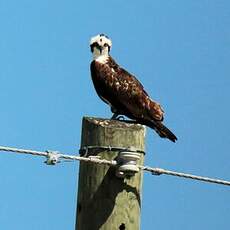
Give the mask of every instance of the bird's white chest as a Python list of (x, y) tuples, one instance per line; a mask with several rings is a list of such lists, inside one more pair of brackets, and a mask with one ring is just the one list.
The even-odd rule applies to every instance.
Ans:
[(102, 55), (98, 56), (95, 60), (96, 61), (102, 64), (103, 64), (107, 63), (108, 59), (108, 56), (106, 55)]

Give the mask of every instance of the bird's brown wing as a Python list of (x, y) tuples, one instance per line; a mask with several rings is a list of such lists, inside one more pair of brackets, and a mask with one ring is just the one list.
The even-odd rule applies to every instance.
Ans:
[(112, 58), (109, 58), (108, 63), (104, 64), (94, 61), (91, 64), (91, 69), (92, 79), (96, 90), (101, 99), (108, 103), (112, 107), (119, 111), (120, 113), (125, 115), (133, 119), (150, 120), (163, 121), (163, 111), (161, 107), (158, 103), (153, 101), (148, 95), (144, 89), (141, 83), (132, 75), (122, 68), (118, 66)]

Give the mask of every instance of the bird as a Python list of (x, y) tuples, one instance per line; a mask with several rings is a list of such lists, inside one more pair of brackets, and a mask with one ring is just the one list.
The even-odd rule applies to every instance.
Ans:
[(112, 119), (119, 119), (119, 117), (124, 115), (137, 123), (147, 126), (155, 130), (161, 138), (166, 138), (176, 143), (177, 138), (174, 133), (167, 128), (163, 123), (164, 115), (164, 111), (159, 103), (150, 98), (150, 97), (138, 79), (132, 74), (127, 71), (114, 61), (110, 54), (112, 44), (112, 40), (104, 34), (99, 34), (90, 38), (90, 48), (92, 53), (93, 59), (90, 65), (91, 76), (94, 87), (98, 95), (105, 103), (109, 105), (113, 114)]

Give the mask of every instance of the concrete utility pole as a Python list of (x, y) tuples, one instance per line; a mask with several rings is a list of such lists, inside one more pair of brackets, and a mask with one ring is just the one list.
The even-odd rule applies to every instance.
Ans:
[[(116, 168), (98, 164), (81, 162), (80, 165), (78, 189), (77, 214), (76, 221), (76, 230), (139, 230), (140, 226), (141, 189), (142, 185), (142, 171), (140, 171), (130, 178), (118, 178), (115, 174)], [(127, 148), (132, 146), (137, 149), (144, 151), (144, 145), (145, 129), (143, 126), (136, 124), (132, 124), (119, 121), (101, 119), (97, 118), (90, 118), (84, 117), (83, 120), (82, 133), (81, 148), (88, 146), (98, 146), (123, 147)], [(101, 156), (102, 159), (111, 160), (116, 158), (118, 154), (118, 151), (111, 151), (99, 149), (89, 149), (87, 155)], [(141, 154), (141, 157), (137, 164), (143, 164), (144, 158), (144, 154)]]

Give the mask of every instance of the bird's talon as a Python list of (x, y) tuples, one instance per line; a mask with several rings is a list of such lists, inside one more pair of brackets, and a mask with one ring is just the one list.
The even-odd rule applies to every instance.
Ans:
[(125, 119), (125, 117), (121, 115), (116, 118), (116, 119), (120, 121), (124, 121)]
[(115, 113), (114, 113), (112, 117), (111, 116), (111, 120), (113, 120), (124, 121), (125, 119), (125, 117), (121, 115), (119, 115)]

